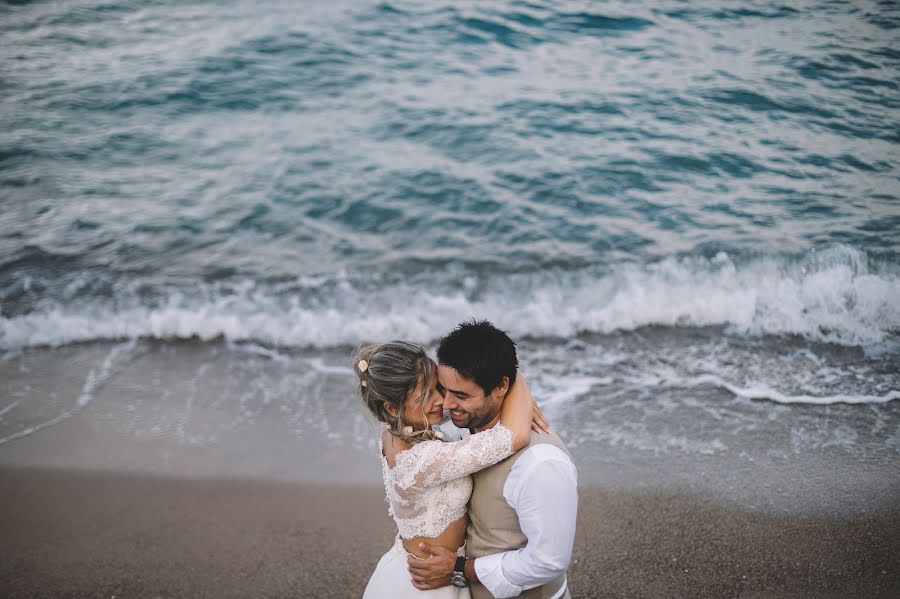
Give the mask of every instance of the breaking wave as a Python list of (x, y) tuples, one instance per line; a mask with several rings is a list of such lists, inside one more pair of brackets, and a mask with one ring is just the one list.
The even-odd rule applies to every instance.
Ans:
[(277, 285), (248, 281), (227, 286), (160, 290), (152, 302), (130, 292), (114, 298), (82, 298), (77, 301), (47, 300), (28, 313), (0, 317), (0, 347), (7, 349), (111, 339), (145, 338), (253, 341), (276, 346), (329, 347), (390, 338), (405, 338), (430, 342), (467, 317), (488, 318), (515, 336), (565, 338), (584, 333), (608, 333), (650, 326), (690, 327), (725, 326), (731, 335), (799, 335), (812, 341), (865, 346), (896, 343), (900, 325), (900, 277), (894, 264), (877, 260), (856, 249), (842, 246), (793, 257), (765, 256), (740, 261), (724, 253), (711, 257), (670, 258), (654, 263), (517, 273), (431, 273), (399, 279), (396, 284), (382, 284), (385, 274), (361, 276), (346, 272), (331, 279)]

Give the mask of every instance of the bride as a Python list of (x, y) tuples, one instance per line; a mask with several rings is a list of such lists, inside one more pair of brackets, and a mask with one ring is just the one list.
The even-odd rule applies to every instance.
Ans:
[(497, 425), (461, 441), (441, 442), (442, 434), (430, 428), (443, 420), (443, 391), (437, 380), (436, 365), (419, 345), (402, 341), (360, 347), (353, 359), (363, 403), (385, 427), (379, 442), (384, 480), (390, 513), (397, 525), (399, 533), (394, 545), (380, 560), (365, 590), (364, 599), (400, 599), (405, 598), (466, 599), (470, 597), (468, 588), (451, 586), (425, 591), (414, 588), (407, 566), (407, 555), (424, 558), (418, 547), (420, 542), (442, 546), (463, 555), (467, 519), (466, 508), (472, 488), (470, 474), (499, 462), (528, 444), (532, 426), (546, 431), (546, 425), (522, 378), (518, 377), (504, 400)]

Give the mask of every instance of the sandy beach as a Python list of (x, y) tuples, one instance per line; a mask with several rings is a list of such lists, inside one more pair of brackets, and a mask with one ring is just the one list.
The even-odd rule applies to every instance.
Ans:
[[(194, 480), (126, 474), (48, 470), (3, 469), (0, 473), (2, 496), (0, 594), (5, 597), (360, 597), (369, 575), (394, 535), (381, 488), (233, 480)], [(570, 579), (574, 597), (892, 597), (900, 590), (900, 511), (843, 519), (782, 517), (710, 505), (689, 498), (581, 489), (578, 530)]]

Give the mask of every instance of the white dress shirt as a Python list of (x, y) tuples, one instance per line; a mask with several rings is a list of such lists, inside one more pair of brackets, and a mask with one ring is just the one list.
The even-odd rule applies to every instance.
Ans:
[[(518, 596), (524, 591), (550, 582), (567, 571), (571, 558), (576, 526), (577, 504), (577, 472), (570, 458), (558, 447), (546, 444), (538, 444), (525, 449), (511, 469), (503, 488), (503, 495), (508, 504), (517, 514), (522, 532), (528, 539), (526, 546), (520, 549), (477, 558), (473, 566), (480, 581), (497, 599)], [(565, 585), (553, 599), (564, 596), (566, 589)]]

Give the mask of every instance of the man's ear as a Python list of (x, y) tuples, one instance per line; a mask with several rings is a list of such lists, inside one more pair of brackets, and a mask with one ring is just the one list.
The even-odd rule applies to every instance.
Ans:
[(510, 388), (509, 377), (505, 376), (501, 380), (499, 384), (495, 387), (492, 393), (495, 397), (499, 399), (504, 399)]

